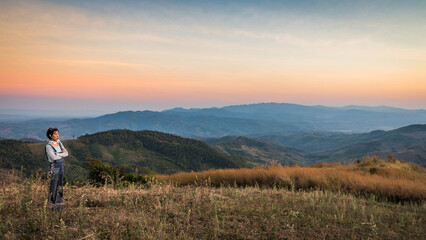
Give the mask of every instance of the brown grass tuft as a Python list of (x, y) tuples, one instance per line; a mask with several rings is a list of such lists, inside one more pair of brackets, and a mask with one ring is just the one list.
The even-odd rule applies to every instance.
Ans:
[(350, 193), (359, 196), (374, 196), (379, 199), (398, 202), (405, 201), (413, 201), (420, 202), (426, 199), (426, 175), (423, 168), (419, 166), (415, 166), (399, 161), (394, 163), (384, 161), (373, 155), (373, 157), (367, 157), (357, 164), (326, 163), (316, 164), (312, 166), (304, 167), (295, 166), (289, 167), (284, 167), (280, 165), (275, 165), (263, 167), (236, 169), (228, 169), (210, 170), (199, 172), (179, 173), (171, 175), (157, 175), (156, 177), (160, 180), (180, 185), (193, 185), (206, 184), (217, 187), (220, 186), (260, 186), (271, 187), (275, 186), (293, 190), (311, 190), (316, 189)]

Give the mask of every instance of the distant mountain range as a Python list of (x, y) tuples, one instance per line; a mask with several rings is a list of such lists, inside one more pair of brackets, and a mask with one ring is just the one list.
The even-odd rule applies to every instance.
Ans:
[(130, 111), (113, 113), (93, 118), (61, 120), (34, 120), (19, 122), (6, 122), (0, 123), (0, 138), (20, 139), (24, 138), (45, 139), (45, 130), (52, 126), (59, 128), (61, 137), (65, 139), (71, 139), (82, 135), (115, 129), (146, 130), (152, 130), (171, 133), (186, 137), (222, 137), (230, 135), (236, 136), (283, 134), (318, 131), (353, 133), (369, 132), (375, 130), (390, 130), (412, 124), (421, 124), (426, 123), (426, 110), (409, 110), (383, 106), (375, 107), (355, 106), (337, 107), (311, 106), (283, 103), (258, 103), (260, 104), (237, 105), (218, 108), (188, 109), (176, 108), (160, 112), (148, 111)]

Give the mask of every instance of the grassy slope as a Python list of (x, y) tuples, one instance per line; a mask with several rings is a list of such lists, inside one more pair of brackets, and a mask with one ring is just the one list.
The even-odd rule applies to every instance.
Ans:
[(426, 233), (425, 227), (426, 203), (417, 204), (407, 203), (402, 205), (355, 197), (344, 193), (334, 193), (327, 191), (291, 191), (284, 189), (252, 187), (237, 188), (233, 187), (224, 187), (194, 186), (178, 187), (168, 184), (156, 184), (143, 188), (135, 186), (124, 188), (115, 188), (108, 186), (101, 188), (86, 186), (78, 188), (65, 186), (65, 210), (60, 214), (50, 212), (46, 199), (46, 189), (47, 183), (40, 180), (23, 182), (11, 178), (0, 182), (0, 236), (5, 239), (106, 239), (284, 239), (422, 239)]
[(425, 168), (413, 163), (402, 162), (392, 157), (385, 161), (373, 155), (373, 157), (366, 157), (360, 162), (356, 164), (349, 164), (343, 165), (339, 163), (328, 164), (326, 163), (303, 167), (296, 166), (290, 167), (283, 167), (279, 165), (252, 168), (213, 170), (189, 173), (179, 173), (171, 175), (158, 175), (157, 178), (168, 182), (175, 183), (181, 185), (191, 185), (206, 181), (213, 186), (255, 186), (257, 185), (270, 187), (277, 186), (291, 190), (329, 190), (337, 192), (344, 192), (351, 193), (358, 196), (369, 196), (374, 195), (383, 200), (387, 200), (396, 202), (407, 201), (422, 201), (426, 200), (426, 172)]
[[(64, 202), (65, 210), (60, 214), (50, 212), (46, 199), (47, 193), (47, 181), (39, 178), (33, 179), (22, 179), (13, 174), (1, 173), (0, 185), (0, 236), (5, 239), (106, 239), (308, 239), (422, 239), (426, 233), (425, 227), (426, 221), (426, 170), (420, 166), (390, 158), (385, 161), (373, 156), (365, 158), (357, 164), (324, 163), (305, 167), (286, 167), (274, 166), (243, 169), (213, 170), (195, 173), (183, 173), (171, 175), (157, 175), (158, 182), (151, 182), (147, 185), (113, 186), (109, 185), (99, 188), (86, 185), (81, 187), (66, 185)], [(399, 197), (400, 204), (394, 203), (392, 197)]]

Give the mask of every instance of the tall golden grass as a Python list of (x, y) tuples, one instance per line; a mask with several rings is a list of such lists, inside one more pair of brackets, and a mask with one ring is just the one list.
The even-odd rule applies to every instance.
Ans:
[[(155, 183), (149, 186), (131, 184), (127, 187), (108, 185), (101, 187), (86, 185), (81, 187), (64, 185), (64, 211), (53, 213), (47, 200), (48, 181), (39, 177), (24, 179), (13, 173), (0, 178), (0, 239), (165, 239), (342, 239), (425, 239), (425, 223), (426, 205), (414, 203), (396, 204), (385, 202), (377, 202), (372, 196), (366, 199), (342, 192), (320, 191), (291, 191), (281, 188), (263, 188), (258, 186), (234, 187), (216, 187), (191, 185), (180, 187), (162, 182)], [(304, 169), (295, 167), (296, 172)]]
[(385, 161), (375, 156), (370, 157), (368, 156), (358, 163), (342, 165), (341, 163), (316, 164), (308, 167), (293, 166), (289, 167), (284, 167), (278, 164), (262, 167), (235, 169), (228, 169), (210, 170), (199, 172), (186, 172), (169, 175), (156, 175), (159, 180), (170, 182), (177, 185), (208, 184), (212, 186), (257, 186), (255, 185), (270, 187), (274, 186), (286, 188), (292, 190), (329, 190), (354, 194), (358, 196), (369, 196), (373, 195), (379, 199), (397, 202), (406, 201), (412, 201), (419, 202), (426, 199), (426, 173), (425, 169), (418, 165), (409, 164), (401, 161), (395, 162)]

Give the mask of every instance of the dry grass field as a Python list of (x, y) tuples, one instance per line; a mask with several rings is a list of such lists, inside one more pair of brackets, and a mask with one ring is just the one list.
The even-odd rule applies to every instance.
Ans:
[(170, 175), (157, 175), (157, 179), (179, 185), (197, 184), (206, 182), (212, 186), (231, 186), (235, 187), (240, 186), (260, 186), (284, 188), (292, 191), (305, 190), (329, 190), (335, 192), (342, 192), (354, 194), (356, 196), (363, 196), (368, 197), (372, 196), (377, 199), (396, 202), (407, 201), (422, 201), (426, 199), (426, 170), (422, 167), (412, 163), (402, 162), (391, 157), (386, 161), (374, 156), (371, 157), (367, 156), (361, 161), (357, 163), (343, 165), (340, 163), (325, 163), (302, 167), (297, 166), (285, 167), (275, 164), (268, 166), (255, 168), (211, 170), (201, 172), (181, 173)]
[(156, 176), (157, 182), (144, 185), (127, 185), (119, 184), (94, 187), (88, 184), (81, 186), (65, 185), (64, 211), (52, 212), (47, 201), (47, 181), (40, 178), (21, 179), (15, 174), (2, 175), (0, 186), (0, 239), (7, 239), (423, 239), (426, 234), (426, 204), (425, 171), (422, 167), (390, 159), (385, 161), (372, 156), (356, 164), (320, 164), (307, 167), (282, 167), (277, 165), (247, 169), (212, 170), (196, 173), (181, 173), (169, 176), (163, 175)]

